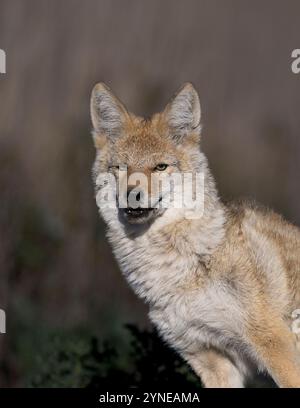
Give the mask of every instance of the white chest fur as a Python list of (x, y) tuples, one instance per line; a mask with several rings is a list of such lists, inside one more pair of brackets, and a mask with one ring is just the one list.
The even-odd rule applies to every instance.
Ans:
[[(233, 293), (229, 291), (225, 281), (212, 282), (204, 277), (205, 272), (200, 262), (199, 255), (194, 250), (192, 245), (188, 245), (183, 254), (166, 245), (154, 234), (147, 234), (131, 239), (119, 231), (118, 236), (115, 231), (111, 231), (108, 236), (113, 245), (113, 250), (123, 272), (130, 284), (138, 295), (146, 300), (150, 307), (150, 318), (161, 334), (170, 344), (181, 352), (187, 351), (191, 352), (200, 347), (212, 345), (221, 349), (234, 344), (234, 339), (239, 339), (242, 328), (242, 311)], [(197, 275), (202, 283), (197, 287)]]

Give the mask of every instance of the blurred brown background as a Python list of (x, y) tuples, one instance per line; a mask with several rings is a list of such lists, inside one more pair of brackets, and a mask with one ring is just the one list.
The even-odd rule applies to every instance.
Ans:
[(53, 327), (67, 328), (86, 324), (117, 336), (122, 322), (135, 322), (141, 325), (147, 324), (145, 307), (137, 300), (122, 278), (105, 239), (104, 227), (97, 214), (91, 179), (91, 169), (94, 153), (90, 131), (89, 98), (92, 87), (98, 81), (105, 81), (134, 113), (148, 115), (162, 108), (174, 91), (185, 81), (192, 81), (199, 90), (203, 113), (203, 149), (207, 153), (223, 198), (249, 196), (284, 213), (289, 220), (300, 224), (300, 187), (298, 181), (300, 166), (300, 75), (293, 74), (290, 67), (292, 50), (300, 47), (300, 1), (216, 0), (157, 1), (125, 0), (26, 0), (0, 0), (0, 47), (7, 52), (7, 75), (0, 75), (0, 306), (7, 314), (7, 335), (0, 335), (0, 385), (23, 385), (30, 356), (43, 340), (43, 333)]

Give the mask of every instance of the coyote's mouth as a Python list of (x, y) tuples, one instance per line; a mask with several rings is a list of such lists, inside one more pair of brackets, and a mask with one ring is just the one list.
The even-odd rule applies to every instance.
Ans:
[(153, 208), (125, 208), (124, 210), (125, 214), (135, 217), (143, 216), (148, 214), (151, 211), (153, 211)]
[(157, 201), (154, 207), (143, 207), (141, 206), (133, 208), (134, 207), (129, 207), (123, 208), (123, 214), (128, 223), (135, 224), (141, 224), (146, 222), (152, 218), (160, 213), (160, 210), (159, 205), (162, 200), (161, 196)]
[(136, 224), (143, 223), (149, 220), (154, 213), (155, 209), (153, 208), (143, 208), (139, 207), (137, 208), (126, 208), (124, 209), (124, 213), (125, 217), (128, 222), (133, 224), (136, 223)]

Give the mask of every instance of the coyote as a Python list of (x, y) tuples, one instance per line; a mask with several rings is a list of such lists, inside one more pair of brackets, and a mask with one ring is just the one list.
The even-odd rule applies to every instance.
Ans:
[[(279, 387), (300, 387), (300, 363), (299, 342), (292, 328), (292, 314), (300, 305), (300, 230), (272, 211), (246, 202), (225, 204), (220, 199), (205, 156), (201, 150), (201, 112), (199, 96), (191, 83), (184, 84), (161, 112), (146, 119), (131, 114), (104, 83), (98, 83), (93, 89), (91, 99), (91, 112), (96, 158), (93, 170), (97, 193), (113, 193), (111, 182), (96, 182), (101, 174), (111, 175), (116, 180), (127, 178), (126, 198), (135, 188), (135, 196), (140, 205), (119, 208), (120, 193), (107, 205), (100, 205), (100, 212), (107, 225), (107, 235), (122, 272), (134, 290), (149, 306), (149, 316), (164, 340), (182, 356), (200, 378), (205, 387), (245, 387), (250, 379), (259, 372), (270, 376)], [(187, 172), (204, 174), (203, 193), (203, 208), (188, 209), (145, 204), (141, 197), (146, 193), (156, 205), (162, 201), (162, 192), (145, 181), (164, 175)], [(143, 173), (144, 178), (138, 185), (128, 181), (135, 172)], [(187, 217), (187, 211), (194, 212), (195, 217)], [(126, 168), (126, 174), (121, 175), (120, 168)]]

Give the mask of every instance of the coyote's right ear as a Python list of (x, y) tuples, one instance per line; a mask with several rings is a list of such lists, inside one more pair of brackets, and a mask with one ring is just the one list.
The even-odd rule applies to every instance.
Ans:
[(172, 130), (172, 135), (175, 141), (181, 141), (185, 135), (191, 132), (198, 134), (200, 134), (201, 127), (200, 123), (201, 115), (201, 110), (199, 97), (197, 92), (191, 83), (185, 83), (173, 97), (164, 110), (164, 116)]
[(92, 123), (94, 128), (94, 133), (95, 143), (97, 146), (97, 137), (101, 138), (101, 137), (105, 136), (113, 142), (120, 134), (126, 118), (129, 116), (127, 111), (123, 104), (115, 97), (107, 86), (103, 83), (99, 83), (94, 86), (91, 97), (91, 102), (90, 106)]

